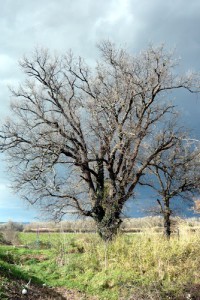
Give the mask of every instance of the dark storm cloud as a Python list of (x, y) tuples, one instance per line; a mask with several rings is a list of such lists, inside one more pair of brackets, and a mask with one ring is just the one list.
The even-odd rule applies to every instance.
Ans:
[(142, 26), (141, 31), (138, 31), (136, 35), (136, 40), (131, 44), (137, 43), (139, 48), (146, 46), (149, 42), (158, 43), (164, 42), (169, 48), (177, 47), (177, 53), (180, 54), (184, 61), (184, 64), (189, 67), (192, 65), (192, 67), (199, 66), (200, 64), (199, 54), (200, 48), (200, 36), (199, 32), (200, 24), (200, 1), (198, 0), (191, 1), (183, 0), (165, 1), (155, 0), (149, 1), (145, 0), (137, 5), (130, 5), (129, 8), (133, 15), (137, 16), (137, 20), (141, 22)]

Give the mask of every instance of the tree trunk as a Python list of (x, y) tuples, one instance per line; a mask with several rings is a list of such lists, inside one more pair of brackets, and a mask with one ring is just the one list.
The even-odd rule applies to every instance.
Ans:
[(166, 207), (164, 211), (164, 233), (167, 239), (170, 239), (171, 231), (171, 223), (170, 218), (171, 212), (169, 208), (170, 207)]
[(110, 241), (117, 235), (120, 225), (122, 221), (120, 217), (121, 209), (118, 207), (112, 207), (108, 209), (103, 209), (102, 206), (99, 206), (96, 210), (97, 213), (95, 214), (94, 218), (96, 222), (97, 227), (97, 231), (101, 238), (105, 241)]

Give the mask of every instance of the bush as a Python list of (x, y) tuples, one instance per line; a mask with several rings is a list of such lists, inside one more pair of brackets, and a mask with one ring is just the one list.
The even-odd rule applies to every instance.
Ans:
[(6, 241), (2, 232), (0, 232), (0, 245), (5, 245), (12, 244), (10, 242)]
[(0, 229), (1, 227), (1, 231), (10, 230), (8, 231), (13, 231), (22, 232), (24, 228), (23, 224), (21, 223), (10, 221), (9, 222), (2, 225), (1, 225)]
[(3, 231), (3, 235), (4, 239), (5, 240), (7, 244), (18, 245), (20, 244), (18, 236), (18, 232), (14, 231), (16, 230), (9, 229), (7, 229)]

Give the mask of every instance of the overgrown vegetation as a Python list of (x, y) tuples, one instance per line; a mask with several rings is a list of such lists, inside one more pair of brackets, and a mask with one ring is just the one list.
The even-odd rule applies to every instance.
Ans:
[[(67, 289), (79, 290), (88, 295), (85, 299), (89, 299), (95, 295), (95, 299), (110, 300), (128, 300), (156, 299), (160, 300), (169, 299), (199, 299), (200, 291), (200, 236), (198, 233), (186, 231), (179, 236), (173, 236), (170, 241), (166, 240), (163, 235), (157, 234), (149, 229), (148, 232), (140, 234), (126, 234), (120, 235), (110, 243), (104, 242), (95, 234), (50, 234), (51, 242), (51, 249), (39, 249), (38, 244), (35, 244), (35, 249), (29, 249), (25, 248), (21, 249), (4, 246), (0, 248), (0, 259), (4, 266), (10, 264), (14, 269), (26, 275), (25, 279), (37, 278), (38, 282), (44, 283), (48, 286), (57, 287), (64, 287)], [(33, 244), (37, 237), (35, 233), (19, 233), (20, 240), (28, 245)], [(42, 243), (47, 244), (49, 238), (48, 234), (42, 233), (39, 238)]]

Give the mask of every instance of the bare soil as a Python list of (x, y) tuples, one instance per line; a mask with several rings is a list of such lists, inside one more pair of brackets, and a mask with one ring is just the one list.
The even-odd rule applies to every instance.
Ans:
[[(32, 283), (27, 291), (27, 294), (23, 295), (22, 292), (23, 286), (26, 284), (21, 280), (14, 280), (16, 281), (11, 281), (4, 283), (3, 282), (3, 287), (5, 298), (6, 300), (6, 298), (10, 300), (23, 300), (21, 299), (28, 300), (75, 300), (97, 300), (97, 298), (96, 297), (88, 296), (84, 294), (79, 291), (71, 290), (69, 290), (63, 287), (56, 288), (37, 285)], [(0, 276), (0, 285), (2, 280)]]

